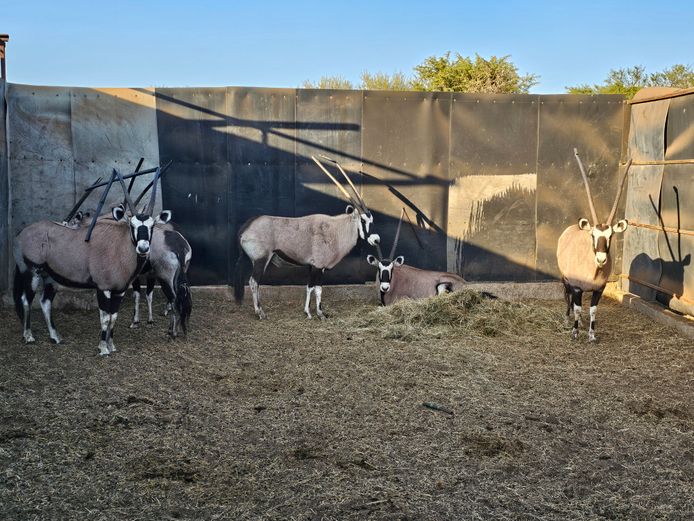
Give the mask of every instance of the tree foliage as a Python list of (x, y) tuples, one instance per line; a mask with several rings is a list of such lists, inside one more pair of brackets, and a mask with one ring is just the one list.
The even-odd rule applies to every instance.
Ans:
[[(531, 87), (537, 83), (537, 76), (532, 74), (520, 75), (517, 68), (510, 60), (510, 56), (484, 58), (478, 55), (474, 58), (464, 57), (457, 53), (453, 59), (449, 51), (441, 57), (431, 56), (414, 68), (415, 77), (411, 78), (401, 72), (390, 74), (381, 72), (371, 73), (364, 71), (361, 76), (361, 83), (358, 88), (370, 90), (404, 90), (493, 93), (527, 93)], [(301, 85), (305, 88), (350, 89), (355, 87), (350, 81), (340, 76), (323, 76), (318, 82), (306, 81)]]
[(333, 76), (322, 76), (318, 82), (314, 82), (309, 80), (305, 80), (302, 85), (303, 88), (310, 89), (353, 89), (355, 88), (351, 81), (339, 75)]
[(392, 90), (403, 91), (412, 90), (412, 81), (403, 72), (396, 72), (391, 75), (379, 71), (379, 72), (373, 74), (366, 71), (364, 71), (361, 76), (361, 83), (360, 88), (366, 90)]
[(583, 84), (566, 88), (567, 92), (574, 94), (623, 94), (630, 98), (634, 96), (640, 89), (647, 87), (664, 87), (687, 88), (694, 87), (694, 71), (689, 65), (676, 64), (659, 72), (647, 74), (645, 67), (638, 66), (616, 69), (612, 69), (602, 84)]
[(449, 52), (442, 56), (431, 56), (415, 68), (416, 75), (413, 81), (414, 90), (429, 91), (487, 93), (527, 93), (531, 87), (538, 83), (538, 78), (535, 74), (519, 75), (517, 67), (509, 60), (510, 56), (484, 58), (476, 54), (474, 59), (457, 54), (452, 60)]

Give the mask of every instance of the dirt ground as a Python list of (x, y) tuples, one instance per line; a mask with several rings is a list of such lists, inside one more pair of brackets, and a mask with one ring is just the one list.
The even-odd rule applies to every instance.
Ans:
[[(119, 351), (106, 358), (97, 357), (98, 317), (97, 311), (57, 311), (55, 321), (65, 341), (62, 346), (50, 346), (40, 311), (33, 311), (35, 345), (23, 345), (19, 323), (11, 309), (0, 307), (0, 519), (122, 520), (367, 519), (694, 519), (694, 351), (691, 340), (605, 299), (598, 310), (600, 343), (572, 342), (567, 331), (537, 333), (522, 327), (503, 336), (426, 335), (406, 341), (385, 338), (377, 328), (359, 328), (359, 318), (374, 307), (358, 302), (334, 302), (327, 287), (323, 296), (330, 320), (304, 320), (300, 304), (266, 300), (269, 321), (258, 322), (248, 301), (240, 308), (222, 296), (196, 298), (188, 339), (171, 341), (165, 335), (166, 319), (158, 317), (155, 325), (129, 330), (130, 301), (121, 312), (114, 337)], [(559, 302), (538, 302), (559, 319), (564, 305)], [(451, 412), (424, 407), (426, 401)]]

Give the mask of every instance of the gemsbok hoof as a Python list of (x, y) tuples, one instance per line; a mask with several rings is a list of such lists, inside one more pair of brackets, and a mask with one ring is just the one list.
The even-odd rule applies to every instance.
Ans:
[(30, 344), (35, 342), (35, 338), (34, 338), (32, 333), (28, 332), (30, 333), (24, 333), (23, 337), (26, 344)]
[(137, 322), (132, 322), (130, 326), (128, 327), (131, 329), (135, 329), (139, 328), (139, 321)]
[(152, 320), (148, 320), (147, 323), (147, 325), (153, 325), (154, 323), (154, 321)]
[(597, 342), (597, 338), (595, 334), (591, 332), (590, 334), (589, 332), (588, 341), (591, 342)]
[(574, 328), (572, 330), (571, 337), (573, 340), (577, 340), (579, 335), (579, 333), (578, 329)]
[(56, 345), (58, 345), (62, 343), (62, 339), (59, 337), (51, 337), (51, 341)]
[(99, 356), (106, 356), (110, 354), (110, 352), (108, 346), (105, 342), (101, 342), (99, 345)]

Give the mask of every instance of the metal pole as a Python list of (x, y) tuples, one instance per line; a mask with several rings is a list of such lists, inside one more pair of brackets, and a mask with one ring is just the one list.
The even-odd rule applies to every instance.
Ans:
[(0, 78), (6, 81), (6, 44), (9, 40), (9, 34), (0, 34)]

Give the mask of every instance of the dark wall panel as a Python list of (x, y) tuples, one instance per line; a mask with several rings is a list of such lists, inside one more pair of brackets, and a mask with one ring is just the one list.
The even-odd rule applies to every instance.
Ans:
[(407, 206), (412, 216), (412, 206), (417, 208), (439, 228), (440, 232), (420, 233), (421, 247), (417, 241), (410, 226), (406, 226), (403, 230), (397, 254), (405, 255), (406, 261), (423, 268), (445, 270), (447, 264), (446, 237), (449, 177), (448, 159), (450, 142), (450, 117), (451, 95), (446, 93), (434, 93), (373, 91), (364, 93), (364, 111), (362, 137), (364, 170), (390, 184), (408, 201), (409, 205), (396, 197), (380, 184), (370, 183), (365, 185), (365, 198), (375, 210), (376, 228), (383, 240), (384, 250), (388, 252), (402, 207)]
[(535, 218), (537, 133), (539, 96), (454, 94), (451, 117), (451, 135), (450, 174), (454, 184), (450, 187), (448, 213), (448, 269), (459, 273), (469, 280), (535, 280)]
[[(558, 238), (566, 227), (577, 222), (582, 216), (591, 219), (582, 179), (574, 157), (573, 148), (577, 147), (586, 170), (590, 171), (589, 179), (599, 220), (606, 219), (616, 194), (624, 109), (622, 96), (591, 96), (560, 95), (542, 97), (540, 102), (537, 195), (537, 268), (539, 272), (559, 277), (556, 261), (556, 246)], [(619, 272), (621, 265), (621, 239), (618, 235), (613, 247), (615, 272)], [(616, 218), (621, 218), (623, 211), (619, 211)], [(624, 197), (619, 207), (624, 208)]]
[(7, 157), (5, 127), (6, 117), (6, 104), (5, 95), (6, 83), (3, 78), (0, 82), (0, 292), (8, 288), (10, 257), (9, 230), (9, 178), (7, 166)]
[(230, 218), (231, 167), (227, 153), (227, 130), (229, 123), (226, 111), (226, 88), (191, 88), (187, 89), (157, 89), (156, 93), (160, 159), (162, 163), (174, 161), (162, 182), (162, 197), (164, 207), (173, 211), (174, 219), (192, 246), (195, 260), (190, 264), (190, 279), (192, 284), (223, 284), (229, 281), (230, 250), (232, 242), (232, 222)]

